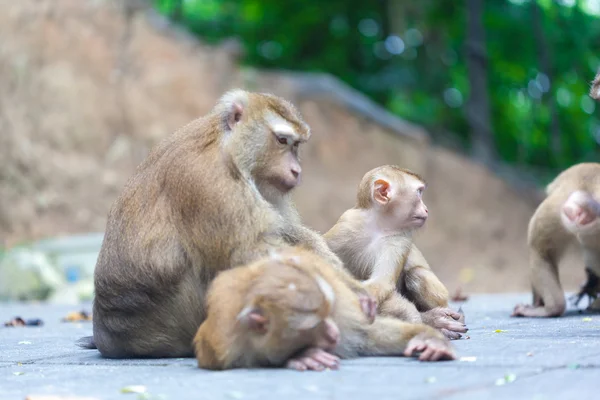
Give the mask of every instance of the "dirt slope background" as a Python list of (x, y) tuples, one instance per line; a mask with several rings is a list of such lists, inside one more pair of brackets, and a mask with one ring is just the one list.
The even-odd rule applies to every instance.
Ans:
[[(537, 204), (465, 157), (429, 145), (427, 134), (420, 128), (390, 116), (359, 97), (335, 97), (333, 89), (348, 90), (329, 77), (239, 69), (229, 43), (215, 48), (198, 42), (143, 7), (143, 2), (95, 0), (3, 0), (0, 16), (0, 240), (7, 246), (23, 241), (65, 234), (104, 230), (106, 212), (137, 165), (157, 141), (189, 121), (209, 111), (218, 97), (227, 89), (238, 86), (280, 94), (296, 103), (313, 129), (313, 137), (303, 152), (304, 180), (295, 197), (304, 222), (317, 230), (326, 231), (345, 209), (353, 206), (356, 186), (365, 171), (388, 162), (408, 167), (424, 175), (430, 184), (425, 196), (432, 217), (417, 242), (433, 267), (452, 291), (461, 285), (468, 292), (483, 292), (529, 290), (526, 238), (526, 224)], [(575, 288), (584, 276), (579, 268), (564, 275), (566, 287)]]

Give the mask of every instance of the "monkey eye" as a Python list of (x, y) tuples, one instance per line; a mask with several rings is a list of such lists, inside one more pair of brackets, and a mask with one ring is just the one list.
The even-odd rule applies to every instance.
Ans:
[(288, 143), (288, 139), (285, 137), (277, 137), (278, 144), (279, 143), (283, 145), (287, 145)]

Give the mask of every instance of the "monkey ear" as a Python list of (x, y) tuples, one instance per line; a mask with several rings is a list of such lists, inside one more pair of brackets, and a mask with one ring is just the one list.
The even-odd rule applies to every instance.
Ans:
[(232, 130), (235, 125), (241, 120), (243, 112), (243, 106), (238, 102), (233, 102), (230, 106), (230, 110), (228, 110), (227, 119), (227, 126), (229, 130)]
[(377, 179), (374, 183), (373, 197), (375, 201), (383, 205), (387, 204), (390, 200), (390, 187), (389, 183), (385, 180), (381, 179)]
[(268, 328), (268, 323), (269, 321), (260, 308), (252, 306), (247, 306), (239, 313), (237, 319), (241, 323), (249, 329), (257, 333), (263, 334), (267, 332)]

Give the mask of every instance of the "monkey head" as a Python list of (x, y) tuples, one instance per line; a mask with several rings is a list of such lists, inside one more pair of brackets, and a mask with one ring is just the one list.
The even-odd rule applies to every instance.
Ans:
[[(263, 270), (247, 296), (246, 305), (238, 315), (238, 325), (250, 338), (249, 343), (255, 352), (263, 355), (271, 363), (276, 365), (282, 363), (295, 353), (309, 347), (315, 347), (331, 351), (340, 341), (340, 330), (331, 316), (335, 299), (334, 290), (321, 275), (312, 276), (301, 269), (295, 267), (293, 259), (277, 258), (264, 260)], [(253, 267), (261, 267), (256, 263)]]
[(570, 194), (568, 198), (563, 205), (561, 209), (561, 219), (564, 226), (569, 232), (586, 236), (589, 235), (600, 235), (600, 203), (592, 197), (590, 193), (581, 190), (577, 190)]
[(428, 217), (428, 210), (422, 199), (422, 194), (426, 187), (424, 180), (419, 176), (411, 171), (390, 165), (386, 165), (367, 172), (360, 183), (358, 193), (358, 208), (371, 208), (378, 214), (380, 223), (394, 230), (411, 230), (420, 228), (424, 225)]
[(224, 134), (222, 140), (222, 147), (243, 175), (253, 182), (261, 193), (268, 200), (274, 196), (285, 194), (298, 185), (301, 178), (301, 168), (298, 153), (300, 145), (310, 138), (310, 130), (295, 107), (287, 101), (269, 94), (251, 93), (240, 90), (235, 90), (223, 96), (216, 109), (221, 116)]

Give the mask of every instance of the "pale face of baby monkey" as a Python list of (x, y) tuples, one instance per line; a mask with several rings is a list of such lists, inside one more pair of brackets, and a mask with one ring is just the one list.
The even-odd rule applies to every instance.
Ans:
[(395, 231), (401, 231), (412, 230), (420, 228), (424, 225), (428, 217), (428, 210), (423, 201), (422, 196), (426, 186), (422, 179), (405, 172), (401, 173), (396, 173), (393, 180), (389, 179), (376, 179), (373, 184), (372, 199), (373, 205), (375, 209), (374, 214), (378, 220), (378, 226)]

